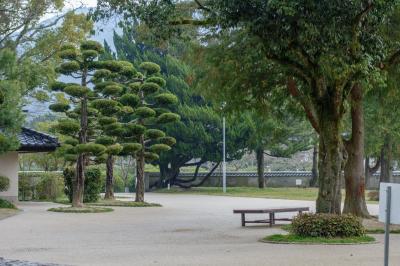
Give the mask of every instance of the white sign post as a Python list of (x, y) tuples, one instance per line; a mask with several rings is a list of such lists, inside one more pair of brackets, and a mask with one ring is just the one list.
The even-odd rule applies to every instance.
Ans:
[(384, 259), (384, 265), (387, 266), (389, 265), (389, 244), (390, 224), (400, 224), (400, 206), (399, 202), (400, 198), (400, 184), (390, 183), (380, 183), (379, 204), (379, 221), (384, 222), (385, 224), (385, 236)]

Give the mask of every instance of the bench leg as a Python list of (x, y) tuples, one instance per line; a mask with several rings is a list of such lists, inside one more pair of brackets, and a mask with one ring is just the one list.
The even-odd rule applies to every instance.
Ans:
[(245, 221), (246, 223), (245, 218), (245, 213), (241, 213), (241, 221), (242, 227), (245, 227)]
[(273, 213), (269, 213), (269, 222), (271, 228), (275, 222), (275, 214)]

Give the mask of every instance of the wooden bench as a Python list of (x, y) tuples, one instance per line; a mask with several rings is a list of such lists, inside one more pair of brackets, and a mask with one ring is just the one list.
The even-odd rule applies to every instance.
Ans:
[[(297, 207), (295, 208), (283, 208), (261, 209), (241, 209), (233, 210), (233, 213), (237, 213), (241, 214), (241, 222), (243, 227), (248, 223), (269, 223), (269, 224), (271, 228), (274, 223), (275, 225), (275, 221), (290, 221), (293, 219), (285, 218), (276, 218), (275, 215), (277, 213), (297, 212), (300, 214), (305, 211), (309, 211), (309, 207)], [(264, 214), (262, 213), (269, 214), (269, 219), (259, 220), (254, 220), (250, 221), (245, 219), (245, 215), (248, 214)]]

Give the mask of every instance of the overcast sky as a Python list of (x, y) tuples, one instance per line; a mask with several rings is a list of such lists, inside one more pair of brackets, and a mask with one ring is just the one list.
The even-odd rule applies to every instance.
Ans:
[[(64, 4), (64, 8), (62, 13), (75, 8), (82, 7), (95, 7), (97, 3), (97, 0), (65, 0)], [(42, 21), (48, 19), (57, 15), (57, 13), (49, 13), (41, 19)]]

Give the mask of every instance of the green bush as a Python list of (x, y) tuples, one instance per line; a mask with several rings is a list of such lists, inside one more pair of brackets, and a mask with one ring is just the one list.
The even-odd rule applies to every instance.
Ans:
[(6, 200), (0, 198), (0, 209), (4, 208), (7, 209), (16, 209), (15, 205), (14, 205), (10, 202)]
[(9, 178), (8, 178), (4, 176), (0, 176), (0, 192), (3, 191), (5, 191), (9, 189), (9, 187), (10, 183)]
[[(96, 202), (100, 198), (100, 194), (102, 187), (101, 172), (99, 168), (93, 167), (88, 167), (85, 174), (84, 191), (84, 197), (83, 201), (86, 203), (91, 202)], [(74, 177), (75, 177), (75, 168), (65, 168), (63, 173), (64, 177), (65, 188), (64, 191), (68, 198), (71, 203), (72, 201), (73, 189), (72, 191)]]
[(298, 236), (305, 237), (350, 237), (361, 236), (365, 234), (364, 228), (360, 219), (354, 216), (350, 215), (319, 214), (313, 214), (308, 213), (302, 214), (294, 218), (292, 222), (291, 233)]
[(52, 201), (61, 196), (62, 196), (63, 192), (64, 184), (62, 174), (58, 172), (19, 172), (19, 199), (23, 201), (30, 200), (47, 200)]
[(36, 187), (36, 193), (37, 199), (42, 200), (49, 200), (53, 201), (62, 196), (63, 192), (64, 182), (60, 175), (56, 174), (51, 174), (53, 175), (46, 175), (42, 177)]

